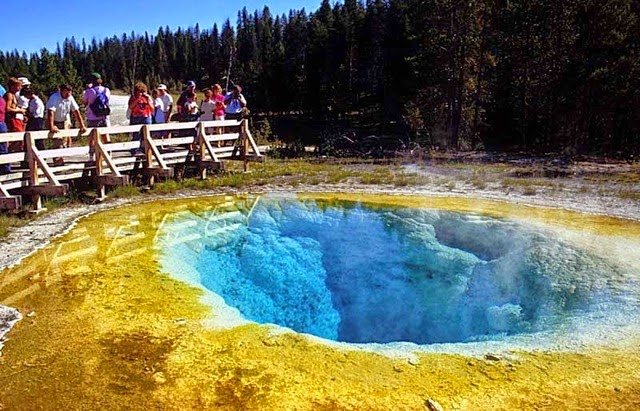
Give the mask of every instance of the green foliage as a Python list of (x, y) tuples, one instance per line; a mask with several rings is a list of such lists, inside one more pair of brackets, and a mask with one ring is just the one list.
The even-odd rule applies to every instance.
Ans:
[(5, 214), (0, 214), (0, 239), (5, 238), (13, 228), (26, 224), (26, 220), (20, 218), (16, 216)]
[[(47, 96), (63, 81), (79, 87), (92, 71), (100, 71), (109, 86), (127, 91), (137, 79), (155, 86), (162, 81), (178, 92), (187, 80), (195, 79), (201, 89), (217, 82), (225, 86), (227, 75), (242, 86), (252, 112), (283, 117), (303, 115), (316, 121), (315, 130), (331, 126), (352, 117), (362, 129), (366, 125), (384, 134), (386, 130), (440, 148), (469, 149), (512, 149), (582, 153), (593, 152), (629, 156), (640, 153), (640, 53), (640, 6), (632, 0), (554, 2), (546, 0), (487, 1), (379, 0), (332, 2), (321, 0), (316, 11), (292, 10), (285, 16), (273, 16), (268, 7), (251, 12), (245, 8), (238, 13), (236, 28), (228, 20), (220, 27), (160, 28), (156, 35), (125, 34), (80, 45), (73, 38), (64, 40), (56, 52), (45, 50), (28, 56), (15, 51), (0, 54), (0, 75), (26, 74)], [(256, 135), (269, 141), (277, 128), (276, 123), (263, 122)], [(326, 152), (341, 151), (340, 145), (323, 138)], [(302, 140), (299, 134), (285, 141)]]
[(71, 191), (69, 196), (61, 197), (54, 197), (46, 198), (43, 202), (43, 207), (49, 211), (52, 211), (57, 209), (62, 208), (72, 203), (77, 200), (76, 192)]
[(271, 145), (269, 150), (266, 154), (271, 158), (278, 159), (286, 159), (303, 157), (305, 153), (305, 148), (301, 141), (295, 141), (291, 143), (284, 143), (276, 141)]
[(264, 120), (260, 121), (259, 126), (253, 133), (253, 137), (257, 144), (265, 144), (274, 141), (275, 139), (269, 120), (265, 118)]
[(109, 196), (115, 198), (127, 198), (137, 196), (141, 194), (139, 188), (135, 186), (131, 185), (125, 185), (123, 186), (118, 186), (108, 193)]
[(159, 194), (168, 194), (173, 193), (180, 189), (180, 185), (177, 181), (173, 180), (167, 180), (167, 181), (154, 184), (152, 191)]

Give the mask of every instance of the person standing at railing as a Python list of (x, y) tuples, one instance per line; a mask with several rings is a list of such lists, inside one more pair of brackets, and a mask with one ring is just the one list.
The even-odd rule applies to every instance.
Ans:
[[(222, 87), (217, 83), (212, 86), (212, 90), (213, 94), (212, 99), (215, 105), (214, 114), (214, 119), (220, 121), (225, 121), (225, 109), (226, 111), (225, 97), (222, 93)], [(217, 134), (222, 134), (222, 127), (217, 127), (216, 130)], [(218, 146), (220, 146), (221, 142), (218, 142)]]
[[(5, 120), (8, 132), (25, 132), (24, 122), (26, 111), (25, 109), (19, 107), (16, 95), (21, 90), (21, 81), (14, 77), (9, 77), (7, 87), (8, 90), (3, 97), (6, 103), (5, 116)], [(9, 151), (13, 152), (22, 151), (23, 149), (23, 142), (13, 142), (9, 144)]]
[(154, 106), (153, 119), (153, 124), (161, 124), (165, 123), (165, 113), (164, 100), (160, 96), (158, 89), (154, 89), (152, 92), (152, 97)]
[(242, 117), (243, 109), (246, 109), (247, 102), (245, 98), (242, 94), (242, 88), (238, 85), (234, 85), (233, 90), (226, 95), (224, 102), (226, 105), (226, 111), (225, 109), (226, 118), (230, 120), (240, 120)]
[[(165, 124), (165, 113), (164, 100), (160, 96), (158, 89), (157, 89), (153, 89), (151, 94), (154, 107), (152, 118), (152, 124)], [(152, 137), (157, 138), (162, 138), (166, 135), (166, 131), (155, 131), (151, 133)]]
[(196, 93), (187, 93), (186, 97), (186, 101), (183, 108), (184, 116), (183, 121), (188, 122), (198, 121), (199, 116), (200, 112), (198, 105), (196, 101)]
[(212, 98), (213, 94), (211, 90), (206, 90), (204, 94), (204, 100), (200, 104), (200, 114), (199, 121), (210, 121), (214, 120), (215, 103)]
[[(133, 93), (129, 99), (128, 106), (131, 112), (130, 121), (130, 125), (152, 124), (152, 117), (154, 110), (154, 105), (151, 97), (148, 93), (148, 90), (146, 84), (139, 82), (134, 85)], [(141, 141), (141, 132), (137, 132), (132, 135), (132, 141)], [(131, 154), (134, 155), (140, 154), (144, 151), (140, 148), (131, 150)]]
[(225, 120), (225, 111), (226, 107), (225, 102), (225, 98), (222, 94), (222, 87), (218, 84), (214, 84), (212, 87), (213, 94), (212, 99), (215, 103), (214, 118), (216, 120)]
[[(0, 97), (0, 133), (7, 133), (7, 126), (5, 122), (6, 106), (6, 102), (3, 97), (4, 95), (3, 93)], [(7, 174), (11, 173), (11, 164), (0, 164), (0, 175)], [(0, 156), (4, 154), (8, 154), (8, 144), (5, 142), (0, 143)]]
[[(199, 121), (213, 121), (214, 117), (215, 107), (216, 109), (215, 103), (213, 99), (213, 92), (208, 89), (204, 93), (204, 100), (200, 104), (200, 114)], [(215, 130), (211, 127), (207, 127), (204, 131), (208, 134), (210, 134)]]
[[(59, 91), (51, 95), (46, 103), (47, 117), (47, 127), (51, 133), (57, 133), (62, 130), (71, 128), (71, 114), (79, 126), (81, 134), (87, 131), (84, 122), (80, 113), (79, 106), (72, 94), (72, 86), (69, 84), (63, 84), (59, 86)], [(55, 148), (71, 147), (72, 141), (70, 137), (52, 140)], [(63, 158), (57, 158), (53, 160), (55, 166), (64, 165)]]
[[(95, 72), (91, 74), (90, 87), (86, 88), (83, 94), (82, 99), (83, 104), (86, 106), (86, 114), (88, 127), (110, 127), (110, 120), (109, 115), (104, 113), (110, 112), (109, 102), (110, 98), (110, 91), (108, 87), (103, 86), (103, 80), (100, 73)], [(100, 136), (103, 143), (109, 141), (108, 135), (104, 134)], [(102, 110), (102, 113), (96, 113), (95, 110)], [(97, 103), (96, 99), (101, 99)]]
[(196, 83), (193, 81), (188, 81), (186, 87), (181, 94), (178, 99), (176, 103), (178, 116), (178, 121), (186, 121), (182, 118), (186, 116), (184, 109), (185, 105), (187, 102), (187, 96), (190, 94), (196, 94)]
[[(18, 102), (18, 107), (28, 110), (29, 99), (26, 95), (31, 88), (31, 83), (27, 77), (18, 77), (21, 83), (21, 89), (16, 95)], [(27, 120), (24, 124), (26, 125)]]
[[(29, 88), (27, 91), (23, 91), (25, 97), (29, 99), (28, 108), (29, 114), (26, 126), (26, 131), (36, 131), (44, 129), (44, 120), (45, 106), (43, 102), (37, 94), (36, 90)], [(45, 150), (44, 139), (37, 139), (35, 142), (37, 150)]]
[(167, 93), (167, 86), (163, 84), (159, 84), (157, 88), (159, 94), (159, 98), (162, 99), (163, 104), (164, 108), (164, 116), (165, 122), (169, 122), (171, 114), (173, 107), (173, 97)]

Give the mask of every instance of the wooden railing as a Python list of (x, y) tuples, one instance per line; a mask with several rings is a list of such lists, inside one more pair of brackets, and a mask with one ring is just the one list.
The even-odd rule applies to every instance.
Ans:
[[(24, 142), (24, 151), (0, 155), (0, 165), (11, 164), (12, 172), (0, 176), (0, 209), (16, 209), (22, 207), (22, 196), (30, 196), (33, 211), (42, 210), (41, 196), (63, 196), (69, 192), (68, 181), (85, 178), (97, 189), (99, 199), (106, 196), (106, 187), (129, 184), (129, 175), (135, 172), (146, 176), (152, 185), (156, 177), (170, 177), (174, 175), (174, 167), (181, 165), (192, 165), (197, 167), (200, 178), (206, 178), (207, 170), (224, 169), (224, 161), (231, 160), (243, 161), (245, 171), (249, 161), (263, 161), (264, 157), (260, 152), (249, 130), (247, 120), (228, 120), (199, 122), (105, 127), (90, 129), (83, 134), (77, 129), (63, 130), (54, 134), (47, 131), (38, 131), (0, 134), (0, 143)], [(81, 146), (76, 144), (72, 147), (42, 150), (37, 149), (36, 140), (77, 138), (88, 137), (88, 144)], [(101, 136), (129, 134), (140, 133), (140, 141), (103, 142)]]

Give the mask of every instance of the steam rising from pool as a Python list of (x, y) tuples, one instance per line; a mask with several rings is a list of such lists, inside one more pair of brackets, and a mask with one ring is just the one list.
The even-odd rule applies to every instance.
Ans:
[[(256, 204), (229, 203), (209, 212), (176, 214), (166, 225), (158, 247), (164, 254), (162, 261), (169, 273), (188, 272), (191, 279), (223, 298), (226, 305), (236, 308), (244, 318), (254, 322), (275, 324), (330, 340), (352, 343), (412, 342), (418, 344), (449, 343), (498, 340), (515, 335), (538, 335), (576, 327), (576, 318), (598, 321), (612, 312), (625, 312), (623, 323), (638, 313), (638, 297), (615, 286), (620, 282), (629, 283), (631, 276), (615, 263), (565, 242), (555, 240), (550, 234), (519, 223), (476, 215), (426, 209), (370, 207), (355, 203), (330, 204), (319, 201), (276, 198), (263, 198)], [(174, 241), (176, 237), (193, 235), (194, 241)]]

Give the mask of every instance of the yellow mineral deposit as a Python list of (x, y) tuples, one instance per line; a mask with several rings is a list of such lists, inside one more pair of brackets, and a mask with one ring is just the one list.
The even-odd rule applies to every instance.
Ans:
[[(166, 201), (111, 210), (82, 219), (71, 231), (23, 261), (20, 265), (0, 272), (0, 303), (18, 308), (25, 316), (10, 333), (0, 360), (0, 409), (17, 410), (165, 409), (170, 410), (422, 410), (429, 409), (460, 410), (605, 409), (640, 409), (640, 344), (613, 346), (586, 346), (575, 352), (524, 352), (468, 357), (459, 354), (421, 353), (413, 360), (389, 357), (367, 351), (343, 349), (292, 333), (272, 333), (268, 327), (254, 324), (223, 330), (206, 328), (204, 320), (217, 314), (199, 300), (203, 292), (160, 273), (154, 239), (168, 213), (210, 206), (221, 199)], [(478, 213), (570, 227), (604, 236), (614, 236), (636, 241), (640, 238), (640, 224), (617, 219), (482, 200), (396, 196), (317, 194), (302, 197), (362, 201), (372, 204), (435, 208)]]

